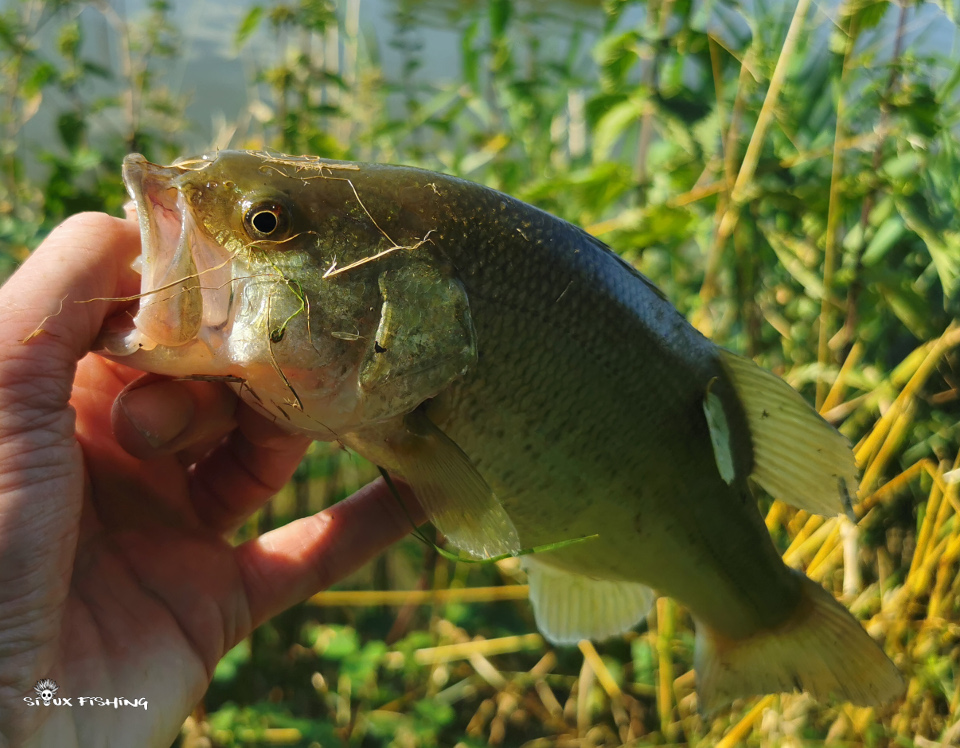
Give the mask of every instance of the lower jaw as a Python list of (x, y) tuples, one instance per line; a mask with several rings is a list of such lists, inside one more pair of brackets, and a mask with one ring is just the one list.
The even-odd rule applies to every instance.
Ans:
[(175, 377), (227, 377), (231, 375), (229, 363), (215, 358), (208, 347), (198, 339), (181, 346), (171, 347), (160, 345), (146, 339), (144, 345), (135, 342), (137, 333), (122, 334), (111, 338), (110, 331), (104, 331), (98, 340), (99, 347), (94, 351), (104, 357), (126, 366), (146, 372)]
[(133, 320), (139, 309), (139, 300), (108, 318), (104, 323), (94, 345), (94, 352), (106, 354), (117, 357), (128, 356), (140, 350), (148, 351), (156, 348), (157, 343), (142, 333), (134, 324)]

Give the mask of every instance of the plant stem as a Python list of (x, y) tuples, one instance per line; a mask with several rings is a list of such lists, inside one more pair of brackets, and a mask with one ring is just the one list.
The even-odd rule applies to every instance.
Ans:
[[(891, 69), (886, 89), (881, 102), (881, 111), (877, 130), (879, 137), (872, 157), (872, 174), (877, 174), (881, 165), (883, 148), (889, 113), (889, 102), (898, 81), (900, 69), (899, 64), (903, 49), (904, 32), (908, 6), (903, 4), (900, 9), (895, 43), (891, 61)], [(847, 346), (852, 344), (858, 319), (858, 302), (862, 287), (862, 273), (863, 269), (862, 250), (857, 254), (854, 276), (848, 291), (846, 306), (847, 310), (843, 337)], [(867, 226), (870, 214), (875, 204), (878, 190), (876, 185), (865, 198), (860, 216), (860, 227), (863, 236)]]
[(819, 369), (817, 377), (816, 396), (816, 405), (819, 410), (827, 395), (829, 388), (829, 383), (824, 375), (828, 362), (834, 303), (832, 298), (837, 246), (842, 211), (839, 204), (840, 184), (842, 176), (843, 124), (845, 114), (844, 85), (858, 32), (855, 16), (848, 31), (840, 79), (840, 89), (838, 97), (836, 123), (829, 195), (823, 270), (823, 292), (819, 317), (817, 361)]
[[(731, 195), (732, 204), (736, 205), (742, 201), (755, 172), (767, 131), (773, 120), (781, 89), (786, 78), (787, 71), (800, 37), (811, 0), (799, 0), (792, 19), (765, 98), (759, 115), (757, 124), (753, 132)], [(726, 237), (732, 233), (733, 225), (730, 225)]]
[[(716, 293), (716, 274), (722, 249), (727, 239), (732, 235), (739, 217), (740, 205), (756, 170), (767, 130), (773, 119), (780, 92), (795, 49), (801, 34), (811, 0), (798, 0), (797, 5), (775, 68), (756, 124), (730, 195), (729, 203), (719, 222), (714, 243), (709, 255), (700, 297), (704, 307)], [(741, 84), (745, 73), (741, 68)]]

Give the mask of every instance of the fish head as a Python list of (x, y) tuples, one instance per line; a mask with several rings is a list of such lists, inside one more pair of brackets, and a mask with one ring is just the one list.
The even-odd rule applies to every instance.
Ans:
[(345, 274), (330, 273), (340, 259), (372, 252), (382, 239), (374, 225), (356, 218), (356, 202), (346, 184), (323, 190), (311, 180), (336, 179), (341, 162), (326, 162), (308, 157), (280, 157), (254, 152), (224, 151), (162, 167), (135, 153), (124, 160), (123, 178), (139, 219), (142, 253), (135, 264), (141, 273), (141, 292), (131, 307), (107, 322), (99, 340), (99, 353), (142, 371), (185, 377), (222, 378), (233, 383), (247, 402), (284, 424), (322, 439), (334, 439), (365, 419), (358, 375), (368, 346), (372, 348), (381, 309), (375, 269), (363, 267)]

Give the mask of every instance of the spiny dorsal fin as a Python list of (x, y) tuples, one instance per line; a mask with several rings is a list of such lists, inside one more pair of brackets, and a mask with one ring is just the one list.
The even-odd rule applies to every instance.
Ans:
[(555, 644), (574, 644), (583, 639), (601, 640), (623, 633), (639, 623), (648, 612), (656, 597), (652, 589), (636, 582), (596, 579), (552, 567), (532, 556), (527, 556), (522, 560), (530, 584), (530, 597), (538, 628), (547, 639)]
[(409, 436), (394, 448), (394, 455), (399, 463), (400, 472), (408, 483), (433, 524), (458, 548), (477, 558), (488, 558), (521, 550), (518, 534), (511, 520), (490, 487), (461, 449), (420, 411), (414, 411), (404, 419)]
[(857, 491), (858, 479), (855, 461), (848, 440), (820, 417), (800, 395), (782, 380), (749, 360), (721, 349), (721, 360), (735, 387), (747, 418), (753, 447), (754, 463), (753, 478), (775, 498), (811, 513), (833, 515), (849, 510), (851, 498)]

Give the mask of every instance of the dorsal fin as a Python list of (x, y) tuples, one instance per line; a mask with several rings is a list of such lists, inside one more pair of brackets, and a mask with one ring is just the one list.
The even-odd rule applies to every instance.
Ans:
[(858, 482), (856, 463), (848, 441), (819, 415), (798, 393), (781, 379), (749, 360), (725, 350), (720, 350), (721, 360), (736, 390), (747, 418), (753, 447), (754, 461), (753, 478), (775, 498), (812, 513), (832, 516), (849, 510), (852, 496), (856, 494)]

